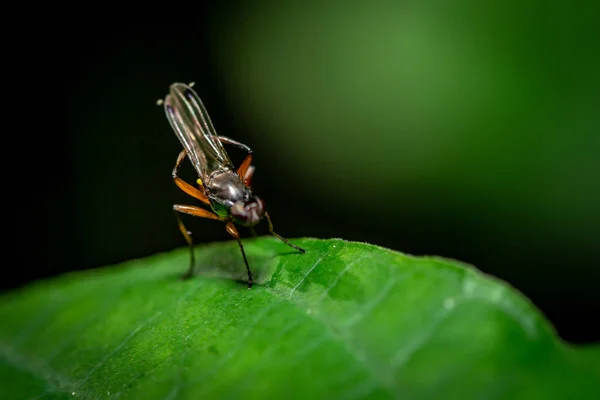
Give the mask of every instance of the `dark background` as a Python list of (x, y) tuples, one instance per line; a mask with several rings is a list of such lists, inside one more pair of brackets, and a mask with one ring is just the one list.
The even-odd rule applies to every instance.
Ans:
[[(2, 281), (3, 290), (71, 270), (93, 268), (184, 246), (171, 210), (172, 203), (195, 204), (172, 183), (171, 171), (180, 146), (156, 100), (164, 97), (171, 82), (194, 82), (218, 132), (250, 145), (255, 152), (255, 192), (265, 200), (278, 232), (287, 237), (338, 237), (372, 243), (415, 255), (436, 255), (458, 259), (511, 283), (543, 310), (564, 339), (581, 344), (599, 340), (600, 330), (591, 322), (599, 312), (600, 162), (600, 92), (595, 9), (511, 1), (495, 6), (465, 1), (448, 5), (440, 1), (378, 5), (321, 3), (233, 3), (190, 9), (165, 7), (159, 24), (143, 18), (118, 20), (93, 13), (83, 18), (56, 18), (37, 25), (33, 42), (18, 48), (12, 63), (28, 78), (11, 91), (12, 109), (26, 112), (17, 130), (18, 145), (10, 148), (15, 160), (12, 166), (25, 209), (17, 215), (15, 254), (26, 256)], [(230, 239), (221, 225), (212, 221), (187, 221), (197, 243)], [(193, 171), (187, 162), (182, 174), (193, 181)], [(244, 155), (231, 150), (235, 163)]]

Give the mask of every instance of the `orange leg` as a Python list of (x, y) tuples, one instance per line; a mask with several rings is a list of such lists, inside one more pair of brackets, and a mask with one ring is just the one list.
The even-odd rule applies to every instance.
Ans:
[(253, 154), (252, 150), (246, 145), (226, 137), (219, 136), (219, 140), (223, 143), (235, 146), (247, 152), (248, 153), (246, 157), (239, 167), (238, 166), (237, 172), (240, 177), (249, 188), (251, 179), (254, 169), (251, 165)]
[(249, 153), (246, 157), (242, 163), (238, 168), (237, 172), (239, 176), (243, 179), (244, 184), (250, 188), (251, 178), (254, 172), (254, 168), (255, 167), (251, 166), (252, 158), (252, 153)]
[(241, 240), (239, 234), (232, 221), (228, 221), (226, 225), (226, 229), (228, 233), (234, 237), (238, 242), (241, 252), (243, 256), (247, 271), (248, 279), (248, 289), (251, 289), (253, 281), (251, 272), (249, 266)]
[(243, 181), (246, 186), (251, 187), (251, 179), (253, 175), (255, 168), (254, 166), (249, 166), (244, 176), (241, 176)]
[(172, 172), (172, 176), (177, 186), (186, 193), (191, 196), (201, 201), (206, 204), (211, 204), (208, 198), (203, 192), (179, 178), (177, 175), (179, 169), (182, 163), (186, 156), (186, 152), (184, 148), (179, 154), (177, 158), (176, 164)]
[(177, 204), (173, 206), (177, 220), (178, 226), (188, 244), (190, 252), (190, 265), (187, 272), (183, 275), (182, 279), (187, 279), (192, 276), (195, 264), (195, 259), (193, 249), (193, 243), (191, 235), (191, 232), (186, 229), (179, 215), (179, 213), (187, 214), (198, 217), (216, 220), (221, 220), (218, 216), (210, 211), (197, 207), (185, 205), (179, 205)]

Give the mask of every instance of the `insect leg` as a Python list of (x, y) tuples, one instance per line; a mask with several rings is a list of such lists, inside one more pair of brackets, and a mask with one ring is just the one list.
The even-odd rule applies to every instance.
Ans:
[(239, 234), (232, 221), (228, 221), (226, 225), (226, 229), (229, 234), (233, 236), (237, 240), (246, 266), (248, 278), (248, 289), (251, 289), (253, 281), (252, 276), (248, 262), (246, 256), (241, 239), (240, 238)]
[(246, 171), (244, 175), (240, 175), (243, 181), (246, 186), (251, 187), (251, 179), (253, 175), (255, 168), (254, 166), (249, 166)]
[(190, 265), (187, 272), (181, 277), (186, 280), (192, 276), (195, 264), (195, 259), (193, 249), (193, 241), (191, 236), (191, 232), (186, 229), (178, 213), (182, 213), (204, 218), (210, 219), (214, 219), (219, 220), (220, 218), (215, 214), (207, 210), (197, 207), (184, 205), (180, 205), (176, 204), (173, 207), (177, 220), (178, 226), (180, 230), (187, 242), (189, 247), (190, 253)]
[(305, 250), (291, 243), (287, 240), (275, 232), (274, 231), (272, 223), (269, 215), (268, 212), (265, 212), (265, 216), (267, 219), (269, 227), (269, 231), (271, 234), (279, 239), (289, 246), (301, 252), (301, 253), (305, 253)]
[(187, 183), (177, 176), (178, 171), (181, 165), (187, 154), (184, 148), (179, 154), (177, 158), (176, 164), (172, 172), (172, 176), (177, 186), (186, 193), (191, 196), (205, 203), (206, 204), (210, 204), (208, 197), (198, 189)]
[(253, 155), (252, 150), (246, 145), (229, 138), (222, 136), (218, 136), (219, 140), (224, 144), (232, 145), (241, 149), (247, 152), (247, 156), (238, 168), (237, 172), (247, 186), (250, 186), (250, 181), (255, 168), (251, 166)]
[(237, 147), (242, 150), (246, 151), (247, 153), (252, 154), (252, 150), (248, 146), (244, 144), (224, 136), (218, 136), (219, 141), (221, 141), (221, 143), (231, 145)]

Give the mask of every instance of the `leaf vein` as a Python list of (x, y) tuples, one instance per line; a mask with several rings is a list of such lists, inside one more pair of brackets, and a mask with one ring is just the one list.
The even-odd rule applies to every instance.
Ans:
[(333, 253), (334, 249), (331, 249), (328, 251), (319, 258), (307, 272), (303, 275), (299, 281), (291, 290), (288, 297), (290, 300), (296, 290), (305, 280), (309, 275), (319, 264), (324, 258)]
[[(333, 339), (335, 343), (342, 344), (343, 348), (348, 354), (354, 358), (359, 365), (362, 365), (366, 372), (384, 388), (391, 393), (392, 391), (391, 383), (381, 378), (377, 366), (366, 357), (363, 352), (358, 349), (356, 349), (348, 338), (336, 332), (328, 322), (313, 315), (307, 313), (296, 300), (293, 304), (299, 309), (303, 310), (305, 315), (325, 328), (326, 333), (323, 335), (310, 342), (300, 351), (296, 353), (300, 356), (304, 356), (322, 344), (327, 338)], [(269, 290), (269, 292), (275, 296), (277, 296), (276, 292)]]
[(150, 323), (160, 315), (162, 314), (162, 310), (155, 313), (155, 314), (145, 321), (137, 326), (123, 341), (104, 357), (100, 361), (100, 362), (93, 367), (79, 383), (78, 386), (83, 386), (95, 371), (106, 363), (108, 360), (125, 346), (140, 330)]
[(366, 258), (370, 254), (363, 254), (363, 255), (355, 259), (351, 262), (347, 264), (345, 268), (339, 273), (331, 284), (324, 290), (322, 295), (319, 298), (317, 304), (320, 304), (329, 293), (339, 282), (342, 277), (356, 264)]
[(71, 388), (76, 387), (75, 383), (68, 378), (53, 370), (48, 366), (40, 362), (23, 357), (14, 351), (11, 347), (4, 345), (0, 345), (0, 355), (10, 364), (23, 371), (35, 376), (41, 377), (50, 387), (53, 391), (62, 391), (66, 392)]
[(378, 304), (384, 301), (398, 281), (399, 279), (395, 278), (388, 281), (388, 282), (382, 289), (376, 297), (374, 297), (372, 301), (368, 303), (363, 307), (362, 311), (357, 312), (354, 316), (350, 318), (341, 325), (344, 329), (348, 330), (357, 323), (364, 318), (373, 311)]

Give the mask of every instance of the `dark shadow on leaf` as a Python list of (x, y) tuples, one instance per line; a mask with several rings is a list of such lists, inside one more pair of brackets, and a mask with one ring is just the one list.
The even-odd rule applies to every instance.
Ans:
[[(246, 284), (248, 279), (245, 265), (241, 254), (237, 248), (225, 249), (219, 253), (208, 263), (203, 259), (202, 249), (195, 249), (196, 261), (195, 269), (193, 274), (189, 279), (193, 279), (198, 277), (207, 278), (219, 278), (231, 280)], [(247, 253), (248, 262), (250, 266), (254, 284), (260, 285), (270, 281), (274, 273), (282, 262), (282, 257), (297, 255), (301, 253), (295, 251), (259, 253), (255, 250), (254, 246), (248, 246)], [(186, 270), (188, 264), (186, 259), (181, 266), (174, 266), (175, 273), (169, 275), (169, 279), (181, 279)]]

